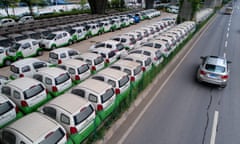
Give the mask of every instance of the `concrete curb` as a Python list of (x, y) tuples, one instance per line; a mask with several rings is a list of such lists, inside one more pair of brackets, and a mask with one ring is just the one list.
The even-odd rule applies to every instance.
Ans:
[[(140, 104), (142, 104), (143, 100), (145, 100), (146, 96), (148, 96), (148, 98), (146, 101), (150, 99), (149, 96), (150, 91), (153, 89), (155, 90), (154, 87), (157, 86), (159, 87), (159, 84), (162, 84), (162, 81), (164, 81), (166, 77), (175, 67), (179, 62), (184, 54), (190, 49), (199, 37), (205, 30), (206, 27), (210, 26), (210, 25), (214, 20), (216, 17), (216, 15), (214, 15), (201, 30), (198, 31), (194, 36), (179, 52), (167, 65), (158, 75), (150, 85), (141, 93), (140, 94), (127, 111), (123, 113), (122, 117), (115, 122), (109, 129), (105, 134), (105, 135), (103, 138), (103, 139), (97, 141), (96, 144), (106, 144), (111, 138), (116, 131), (117, 133), (118, 128), (122, 126), (129, 116), (137, 109)], [(156, 93), (156, 91), (153, 92)]]

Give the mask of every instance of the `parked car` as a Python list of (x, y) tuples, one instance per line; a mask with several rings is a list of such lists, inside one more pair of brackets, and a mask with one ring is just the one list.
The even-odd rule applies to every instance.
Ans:
[(43, 39), (40, 43), (40, 47), (46, 49), (56, 49), (56, 48), (68, 45), (71, 45), (73, 42), (70, 34), (66, 31), (56, 31), (58, 32), (53, 32), (49, 34), (48, 35), (45, 39), (44, 37)]
[(24, 77), (32, 77), (35, 72), (41, 68), (48, 67), (52, 66), (51, 65), (51, 64), (45, 61), (37, 59), (38, 58), (27, 58), (25, 59), (19, 60), (15, 62), (10, 65), (10, 78), (13, 79)]
[(60, 95), (62, 94), (72, 87), (72, 81), (70, 76), (68, 72), (59, 68), (53, 67), (50, 67), (46, 68), (42, 68), (37, 71), (33, 76), (33, 78), (43, 83), (46, 87), (48, 91), (51, 95), (55, 97)]
[(7, 37), (13, 42), (18, 42), (19, 41), (28, 39), (28, 36), (17, 33), (12, 33), (14, 34), (8, 34)]
[(0, 27), (3, 26), (11, 26), (16, 24), (15, 20), (10, 18), (2, 18), (4, 19), (0, 19)]
[(80, 54), (80, 52), (74, 49), (66, 47), (63, 48), (55, 49), (49, 52), (49, 62), (52, 64), (61, 64), (62, 62), (62, 61), (75, 58), (76, 57)]
[(141, 64), (137, 63), (137, 62), (121, 59), (120, 60), (111, 65), (110, 68), (116, 69), (124, 72), (128, 74), (129, 77), (131, 82), (134, 82), (139, 80), (142, 76), (142, 68)]
[(87, 31), (85, 27), (81, 26), (77, 27), (74, 27), (69, 30), (69, 32), (72, 38), (73, 42), (76, 42), (87, 38), (88, 34), (87, 36)]
[(225, 58), (227, 57), (213, 56), (204, 56), (206, 57), (201, 56), (202, 62), (199, 67), (197, 73), (197, 78), (199, 82), (205, 82), (213, 84), (218, 85), (223, 88), (227, 86), (227, 83), (229, 79), (230, 71), (228, 65), (232, 61), (229, 61)]
[(7, 55), (7, 49), (3, 47), (0, 46), (0, 66), (8, 66), (12, 63), (12, 59)]
[(78, 56), (79, 57), (73, 58), (78, 60), (85, 61), (89, 66), (92, 74), (93, 74), (100, 70), (104, 68), (104, 59), (102, 55), (100, 54), (89, 52), (85, 52), (87, 53), (83, 53)]
[(93, 53), (100, 54), (104, 59), (104, 66), (107, 66), (111, 64), (116, 61), (118, 57), (117, 57), (116, 53), (112, 50), (108, 48), (105, 48), (101, 47), (103, 48), (98, 48), (94, 50), (92, 50)]
[(15, 120), (21, 118), (23, 116), (22, 111), (21, 113), (15, 103), (6, 96), (5, 95), (0, 93), (0, 104), (1, 102), (0, 109), (0, 128), (2, 128), (7, 125), (14, 121)]
[(135, 49), (129, 52), (129, 54), (135, 53), (137, 54), (141, 54), (151, 57), (152, 61), (154, 65), (159, 65), (163, 60), (164, 59), (160, 50), (158, 49), (148, 47), (142, 46), (142, 47)]
[(117, 99), (116, 100), (118, 104), (120, 103), (128, 96), (129, 92), (130, 82), (130, 78), (129, 78), (127, 73), (125, 72), (120, 71), (115, 69), (110, 68), (106, 68), (92, 76), (91, 78), (97, 80), (102, 81), (111, 85), (115, 90), (115, 94), (117, 95)]
[(100, 123), (101, 122), (99, 118), (100, 117), (96, 117), (95, 110), (94, 106), (88, 101), (85, 99), (76, 95), (68, 93), (66, 93), (52, 100), (43, 106), (39, 109), (41, 112), (57, 121), (57, 122), (63, 126), (69, 135), (69, 136), (73, 141), (74, 143), (79, 144), (95, 130)]
[(69, 59), (64, 61), (63, 60), (62, 64), (58, 65), (57, 67), (61, 68), (67, 71), (70, 75), (73, 82), (77, 84), (78, 83), (79, 83), (87, 78), (91, 75), (91, 73), (89, 65), (85, 62), (80, 60), (73, 59)]
[(37, 32), (29, 30), (27, 31), (23, 31), (21, 34), (28, 36), (28, 38), (36, 40), (39, 42), (41, 41), (43, 37), (41, 33), (39, 32)]
[(22, 24), (27, 23), (35, 21), (34, 20), (33, 16), (25, 16), (21, 17), (18, 21), (18, 23)]
[(115, 52), (118, 58), (123, 57), (127, 55), (127, 51), (124, 49), (124, 45), (119, 42), (118, 42), (114, 40), (105, 40), (107, 41), (100, 42), (93, 45), (89, 48), (90, 51), (94, 51), (96, 49), (102, 48), (106, 48), (110, 49), (110, 50)]
[(0, 133), (0, 142), (3, 144), (8, 144), (12, 143), (17, 144), (27, 144), (36, 143), (43, 144), (48, 143), (63, 144), (67, 143), (67, 134), (63, 127), (61, 125), (51, 118), (47, 116), (37, 112), (32, 112), (34, 113), (29, 114), (9, 125), (2, 129)]
[(113, 88), (111, 85), (101, 81), (92, 79), (88, 79), (79, 84), (71, 90), (71, 93), (83, 98), (87, 100), (93, 104), (96, 111), (97, 111), (97, 115), (99, 115), (102, 120), (103, 120), (112, 113), (115, 107), (115, 102), (116, 96)]
[(43, 104), (50, 100), (51, 98), (51, 96), (47, 94), (46, 87), (40, 82), (34, 79), (25, 77), (26, 78), (20, 78), (9, 82), (5, 85), (2, 88), (2, 93), (8, 97), (19, 107), (21, 111), (26, 114), (30, 113), (34, 111)]
[(2, 36), (0, 36), (0, 47), (8, 49), (13, 43), (14, 42), (10, 39), (6, 37)]
[(145, 72), (149, 71), (152, 67), (152, 59), (148, 56), (141, 54), (131, 53), (133, 54), (129, 54), (127, 57), (123, 58), (124, 60), (133, 61), (139, 63), (142, 67), (142, 71)]
[(10, 81), (8, 77), (3, 75), (0, 75), (0, 93), (1, 91), (2, 86), (3, 86), (8, 82)]
[(8, 57), (9, 55), (12, 61), (16, 61), (16, 60), (28, 57), (36, 56), (40, 56), (43, 55), (43, 49), (39, 47), (39, 42), (33, 39), (24, 39), (26, 40), (21, 40), (15, 43), (8, 49), (7, 53)]
[(133, 49), (135, 47), (136, 41), (132, 36), (126, 35), (118, 35), (120, 36), (116, 36), (112, 38), (111, 39), (115, 41), (119, 42), (124, 45), (125, 49), (129, 50), (127, 49)]

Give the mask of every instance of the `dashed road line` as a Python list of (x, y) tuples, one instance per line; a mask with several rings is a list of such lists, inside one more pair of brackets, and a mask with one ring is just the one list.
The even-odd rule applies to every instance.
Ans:
[(228, 42), (229, 41), (225, 41), (225, 48), (227, 48)]
[(214, 116), (212, 130), (210, 142), (210, 144), (215, 144), (217, 129), (218, 122), (219, 112), (217, 111), (215, 111)]
[(229, 33), (227, 33), (226, 36), (227, 40), (229, 36)]

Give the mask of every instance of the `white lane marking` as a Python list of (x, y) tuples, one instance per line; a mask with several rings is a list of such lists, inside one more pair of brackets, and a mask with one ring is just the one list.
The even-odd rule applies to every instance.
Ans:
[(205, 30), (201, 33), (199, 37), (198, 36), (195, 42), (194, 42), (192, 46), (186, 53), (177, 65), (173, 70), (168, 76), (161, 86), (155, 94), (150, 100), (138, 116), (124, 134), (120, 139), (117, 144), (123, 144), (125, 140), (129, 135), (138, 122), (139, 122), (143, 115), (153, 102), (156, 98), (160, 92), (166, 84), (168, 81), (177, 70), (179, 66), (180, 66), (183, 61), (188, 55), (195, 46), (202, 36), (208, 29), (210, 25), (208, 25)]
[(228, 41), (225, 41), (225, 47), (227, 47), (228, 43)]
[(227, 33), (226, 36), (227, 39), (229, 37), (229, 33)]
[(228, 27), (227, 31), (229, 32), (230, 28)]
[(214, 116), (212, 130), (211, 135), (210, 144), (215, 144), (216, 136), (218, 122), (219, 112), (217, 111), (215, 111)]
[(228, 24), (229, 27), (231, 24), (231, 20)]

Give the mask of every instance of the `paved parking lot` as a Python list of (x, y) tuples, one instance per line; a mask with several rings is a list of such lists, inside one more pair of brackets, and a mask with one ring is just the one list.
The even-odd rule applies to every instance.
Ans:
[[(154, 18), (150, 20), (146, 20), (139, 23), (135, 25), (131, 25), (131, 26), (114, 32), (110, 32), (102, 35), (93, 37), (87, 40), (82, 41), (77, 43), (70, 46), (68, 47), (73, 48), (79, 50), (81, 53), (89, 51), (88, 50), (88, 48), (96, 42), (104, 41), (105, 40), (109, 39), (114, 36), (128, 32), (139, 28), (143, 26), (145, 26), (149, 24), (157, 21), (164, 17), (170, 16), (174, 16), (174, 14), (172, 14), (161, 12), (161, 16), (159, 17)], [(2, 67), (4, 68), (0, 68), (0, 74), (5, 76), (9, 76), (10, 75), (9, 71), (9, 67)], [(38, 58), (42, 60), (48, 60), (48, 51), (44, 51), (44, 52), (43, 56), (39, 57)]]

